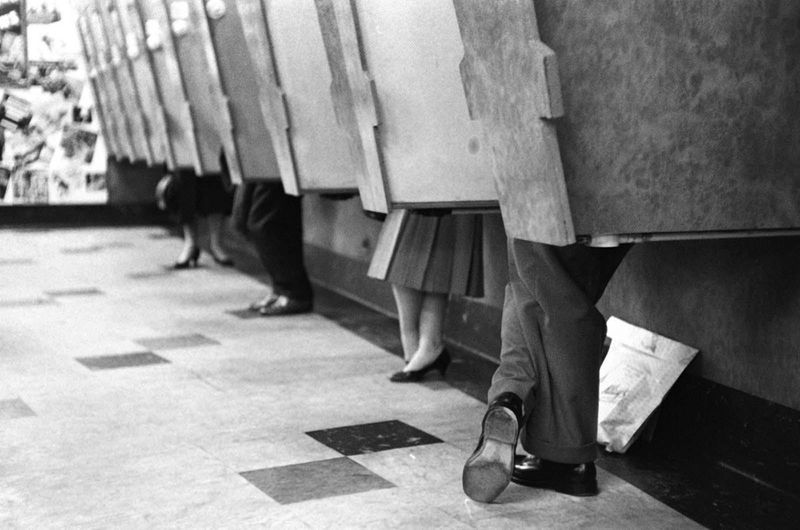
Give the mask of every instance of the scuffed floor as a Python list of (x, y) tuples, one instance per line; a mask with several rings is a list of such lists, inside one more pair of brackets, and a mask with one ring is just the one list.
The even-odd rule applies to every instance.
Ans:
[(696, 524), (617, 477), (599, 469), (601, 493), (597, 498), (583, 499), (511, 485), (495, 504), (483, 505), (467, 500), (460, 487), (461, 466), (476, 442), (484, 405), (434, 377), (423, 384), (391, 385), (386, 376), (402, 367), (403, 361), (317, 314), (270, 319), (254, 318), (243, 308), (263, 294), (264, 286), (242, 273), (214, 265), (207, 255), (197, 270), (169, 272), (180, 243), (158, 227), (33, 231), (0, 230), (0, 528), (522, 528), (688, 528)]

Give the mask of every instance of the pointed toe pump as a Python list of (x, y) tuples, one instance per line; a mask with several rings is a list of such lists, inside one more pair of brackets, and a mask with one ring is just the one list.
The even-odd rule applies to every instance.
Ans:
[(199, 247), (196, 247), (191, 250), (188, 257), (184, 260), (175, 262), (173, 269), (177, 270), (181, 270), (196, 267), (198, 263), (201, 251)]
[(400, 371), (393, 374), (390, 378), (390, 382), (401, 383), (417, 382), (422, 380), (425, 375), (432, 370), (436, 370), (440, 372), (441, 376), (444, 376), (451, 361), (451, 356), (447, 350), (443, 350), (433, 362), (418, 370), (408, 371)]

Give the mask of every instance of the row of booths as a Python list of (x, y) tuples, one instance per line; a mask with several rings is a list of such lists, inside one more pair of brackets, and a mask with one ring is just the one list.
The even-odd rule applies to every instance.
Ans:
[(234, 181), (280, 180), (288, 194), (358, 192), (364, 209), (378, 213), (400, 208), (448, 208), (457, 213), (499, 209), (510, 236), (559, 245), (581, 241), (598, 245), (644, 240), (800, 233), (800, 36), (800, 3), (784, 0), (709, 2), (577, 2), (561, 0), (79, 0), (79, 25), (97, 111), (112, 157), (193, 170), (201, 175), (219, 172), (219, 153), (224, 151)]

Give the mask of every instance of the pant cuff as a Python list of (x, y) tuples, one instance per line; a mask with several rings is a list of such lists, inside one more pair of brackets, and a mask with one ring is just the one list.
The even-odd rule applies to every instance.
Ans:
[(568, 464), (578, 464), (592, 462), (597, 459), (597, 446), (596, 442), (580, 446), (567, 446), (557, 445), (537, 439), (529, 439), (525, 438), (522, 442), (523, 447), (527, 452), (545, 460)]
[(501, 382), (492, 384), (488, 392), (488, 403), (490, 403), (496, 398), (503, 393), (510, 392), (518, 396), (524, 402), (531, 390), (532, 386), (529, 382), (520, 382), (506, 379)]

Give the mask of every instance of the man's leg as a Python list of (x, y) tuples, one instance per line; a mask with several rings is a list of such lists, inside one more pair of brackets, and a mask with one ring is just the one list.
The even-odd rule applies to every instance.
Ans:
[[(283, 192), (280, 183), (265, 183), (257, 185), (253, 192), (247, 227), (263, 265), (272, 278), (274, 294), (281, 299), (261, 310), (263, 315), (284, 314), (310, 310), (312, 299), (312, 289), (304, 266), (302, 231), (302, 216), (299, 198), (287, 195)], [(290, 303), (293, 307), (287, 307), (285, 303)]]
[(526, 420), (523, 436), (523, 445), (526, 450), (544, 459), (562, 463), (577, 464), (593, 461), (596, 456), (596, 442), (599, 362), (606, 333), (605, 319), (595, 306), (611, 277), (627, 251), (628, 247), (607, 249), (573, 245), (561, 247), (512, 240), (510, 253), (520, 281), (512, 284), (518, 302), (517, 307), (526, 337), (539, 336), (541, 343), (529, 342), (531, 358), (538, 376), (533, 406)]
[[(594, 306), (628, 248), (596, 249), (576, 245), (558, 247), (511, 239), (509, 243), (509, 279), (504, 310), (501, 361), (490, 388), (488, 416), (499, 397), (511, 395), (535, 403), (526, 419), (523, 435), (523, 446), (529, 451), (551, 461), (567, 464), (567, 468), (558, 467), (557, 471), (574, 471), (575, 465), (592, 462), (596, 455), (596, 429), (599, 357), (605, 336), (605, 321)], [(570, 484), (563, 486), (558, 480), (555, 489), (576, 494), (592, 494), (596, 489), (593, 466), (578, 479), (588, 479), (576, 487)], [(552, 487), (552, 477), (535, 469), (529, 469), (527, 475), (532, 485)], [(514, 472), (516, 480), (520, 466)]]
[[(462, 479), (464, 491), (472, 499), (481, 502), (491, 502), (505, 489), (511, 478), (517, 441), (523, 416), (523, 402), (531, 393), (537, 379), (530, 351), (531, 347), (541, 347), (536, 325), (524, 326), (519, 317), (517, 293), (520, 289), (514, 288), (520, 281), (515, 267), (509, 266), (509, 282), (506, 287), (501, 328), (501, 343), (500, 364), (493, 377), (488, 396), (488, 407), (482, 423), (482, 433), (476, 449), (465, 464)], [(509, 244), (509, 265), (514, 262)]]

